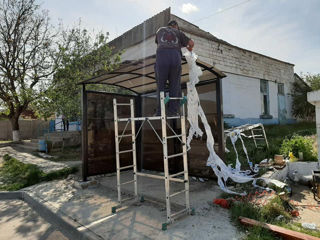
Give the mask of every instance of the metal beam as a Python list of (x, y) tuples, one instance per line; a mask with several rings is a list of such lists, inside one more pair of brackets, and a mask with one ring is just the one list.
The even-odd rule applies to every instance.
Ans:
[(82, 99), (81, 103), (82, 115), (82, 119), (81, 123), (82, 123), (81, 127), (82, 137), (82, 175), (83, 181), (86, 181), (87, 180), (88, 172), (88, 140), (87, 133), (88, 135), (87, 122), (87, 95), (85, 87), (85, 84), (83, 84), (82, 87)]

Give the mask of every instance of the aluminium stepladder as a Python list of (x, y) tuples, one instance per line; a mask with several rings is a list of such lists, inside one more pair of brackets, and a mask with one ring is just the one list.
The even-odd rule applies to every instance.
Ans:
[[(190, 209), (189, 194), (189, 182), (187, 156), (186, 138), (185, 107), (186, 97), (179, 98), (165, 97), (164, 92), (160, 92), (160, 96), (161, 116), (145, 117), (135, 117), (134, 112), (134, 103), (133, 99), (130, 99), (130, 103), (117, 103), (117, 99), (113, 99), (114, 113), (115, 140), (116, 156), (117, 187), (118, 195), (118, 202), (120, 207), (122, 203), (121, 192), (121, 185), (133, 183), (134, 185), (134, 197), (138, 199), (138, 181), (137, 176), (149, 177), (152, 178), (165, 180), (165, 185), (166, 207), (167, 218), (165, 222), (162, 226), (162, 230), (166, 230), (167, 224), (171, 223), (179, 216), (185, 213), (188, 214), (194, 214), (194, 210)], [(136, 140), (145, 122), (149, 124), (161, 143), (163, 147), (164, 176), (154, 174), (139, 172), (137, 171)], [(180, 105), (182, 108), (182, 114), (178, 116), (166, 116), (165, 104), (170, 101), (180, 101)], [(172, 214), (170, 199), (175, 196), (184, 193), (185, 195), (185, 208)], [(183, 156), (183, 171), (170, 175), (168, 161), (173, 158)], [(182, 152), (170, 155), (168, 155), (168, 145), (167, 140), (176, 138), (182, 143)], [(131, 165), (121, 166), (120, 161), (120, 156), (124, 153), (128, 153), (132, 152), (133, 163)], [(120, 151), (119, 145), (123, 137), (131, 137), (132, 143), (132, 149)], [(121, 182), (121, 171), (126, 169), (133, 169), (133, 180), (125, 182)], [(130, 107), (130, 118), (118, 118), (118, 106), (125, 106)], [(180, 118), (181, 122), (181, 133), (177, 134), (172, 127), (168, 124), (167, 120), (176, 119)], [(184, 189), (174, 193), (170, 193), (170, 181), (179, 182), (184, 184)], [(161, 120), (162, 136), (161, 138), (151, 123), (151, 121)], [(119, 134), (119, 122), (127, 122), (121, 134)], [(136, 134), (135, 125), (135, 121), (142, 121), (142, 122)], [(127, 134), (126, 130), (130, 122), (131, 124), (131, 134)], [(167, 126), (174, 135), (167, 136)], [(115, 213), (117, 207), (115, 207), (111, 210)], [(183, 176), (183, 179), (178, 177)]]

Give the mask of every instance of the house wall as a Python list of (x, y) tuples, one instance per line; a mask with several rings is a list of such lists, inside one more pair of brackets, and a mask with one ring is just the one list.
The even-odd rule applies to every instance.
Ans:
[[(194, 52), (199, 56), (199, 59), (216, 67), (228, 76), (222, 80), (224, 113), (225, 115), (225, 121), (233, 125), (238, 125), (246, 123), (252, 123), (261, 122), (265, 124), (278, 124), (278, 110), (277, 83), (284, 83), (285, 91), (285, 99), (287, 107), (287, 112), (286, 117), (288, 122), (294, 122), (291, 112), (292, 107), (291, 85), (294, 80), (294, 72), (293, 65), (256, 53), (223, 43), (205, 36), (197, 36), (202, 35), (196, 32), (196, 27), (189, 23), (189, 28), (186, 24), (177, 18), (180, 26), (187, 29), (191, 29), (193, 33), (185, 31), (186, 35), (193, 39), (195, 42)], [(142, 42), (126, 49), (122, 56), (122, 60), (137, 60), (152, 55), (156, 53), (156, 45), (154, 41), (154, 35)], [(262, 99), (260, 93), (260, 79), (268, 80), (269, 88), (270, 114), (273, 119), (259, 119), (262, 112)], [(233, 114), (234, 118), (230, 118)]]

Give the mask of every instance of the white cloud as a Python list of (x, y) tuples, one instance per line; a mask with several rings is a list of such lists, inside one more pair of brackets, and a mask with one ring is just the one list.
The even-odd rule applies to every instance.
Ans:
[(199, 8), (197, 6), (190, 3), (184, 3), (181, 8), (181, 10), (183, 13), (188, 14), (194, 12), (199, 11)]

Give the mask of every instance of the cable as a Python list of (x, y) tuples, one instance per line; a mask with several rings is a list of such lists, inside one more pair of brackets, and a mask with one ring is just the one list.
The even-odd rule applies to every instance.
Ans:
[(219, 10), (212, 14), (207, 16), (193, 21), (193, 22), (197, 22), (208, 18), (218, 14), (222, 13), (226, 11), (242, 5), (247, 3), (253, 0), (246, 0), (244, 1), (243, 1), (229, 7), (222, 9)]

